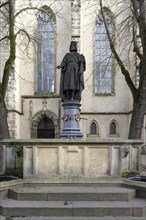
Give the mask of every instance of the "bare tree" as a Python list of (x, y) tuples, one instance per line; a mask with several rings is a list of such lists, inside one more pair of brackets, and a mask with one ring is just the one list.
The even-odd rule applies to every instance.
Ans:
[[(7, 2), (2, 2), (0, 6), (0, 11), (8, 21), (9, 22), (8, 35), (2, 37), (0, 40), (3, 41), (6, 39), (9, 39), (10, 51), (9, 57), (8, 58), (5, 64), (4, 69), (3, 77), (2, 82), (0, 85), (0, 140), (4, 139), (5, 138), (9, 138), (9, 133), (7, 121), (7, 111), (5, 103), (5, 97), (8, 81), (10, 73), (14, 63), (16, 50), (15, 38), (14, 29), (14, 5), (12, 1), (5, 1)], [(9, 13), (7, 14), (4, 14), (8, 9)], [(5, 10), (2, 9), (4, 8)], [(8, 18), (7, 16), (8, 15)]]
[[(131, 50), (133, 47), (133, 52), (139, 61), (138, 64), (137, 68), (139, 72), (139, 84), (137, 88), (133, 82), (132, 75), (124, 63), (122, 59), (122, 55), (117, 51), (115, 40), (110, 34), (104, 12), (104, 5), (105, 1), (103, 0), (99, 0), (102, 15), (106, 30), (110, 45), (110, 47), (114, 57), (118, 64), (121, 70), (121, 72), (124, 76), (127, 84), (132, 94), (133, 100), (133, 108), (131, 121), (129, 131), (129, 139), (140, 139), (142, 134), (142, 130), (144, 122), (144, 116), (146, 104), (146, 1), (144, 0), (129, 0), (123, 3), (128, 3), (130, 11), (130, 13), (125, 17), (121, 23), (121, 26), (124, 30), (127, 24), (127, 20), (130, 24), (130, 29), (133, 35), (132, 40), (129, 41), (130, 46)], [(137, 41), (137, 34), (139, 31), (139, 39), (141, 40), (141, 44), (139, 45)]]
[[(30, 41), (32, 44), (32, 42), (36, 44), (35, 38), (27, 31), (27, 27), (23, 28), (20, 28), (21, 25), (17, 22), (16, 21), (17, 17), (26, 12), (30, 14), (30, 10), (36, 17), (37, 15), (36, 11), (37, 12), (43, 12), (48, 13), (48, 11), (43, 8), (35, 6), (35, 8), (32, 4), (31, 1), (27, 1), (23, 3), (23, 7), (19, 9), (15, 10), (15, 0), (1, 0), (0, 3), (0, 17), (2, 20), (1, 25), (1, 30), (0, 41), (1, 45), (3, 44), (7, 45), (8, 48), (9, 46), (8, 53), (8, 57), (5, 62), (3, 72), (2, 82), (0, 84), (0, 140), (7, 138), (11, 138), (10, 137), (7, 120), (7, 111), (5, 99), (6, 97), (7, 88), (10, 76), (13, 71), (15, 59), (16, 59), (16, 47), (18, 47), (17, 42), (17, 38), (20, 37), (27, 39), (28, 44), (26, 45), (29, 46)], [(50, 6), (55, 3), (56, 0), (55, 0), (50, 3), (51, 4)], [(20, 50), (24, 50), (23, 45), (21, 48), (19, 47)], [(1, 55), (2, 57), (2, 52)]]

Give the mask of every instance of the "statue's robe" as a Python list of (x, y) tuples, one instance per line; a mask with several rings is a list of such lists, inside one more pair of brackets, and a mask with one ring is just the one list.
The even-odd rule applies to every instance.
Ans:
[(63, 102), (67, 98), (65, 97), (65, 93), (67, 90), (70, 91), (74, 91), (75, 93), (75, 100), (81, 100), (81, 93), (84, 88), (84, 77), (83, 72), (84, 72), (86, 67), (85, 60), (84, 56), (79, 54), (78, 52), (69, 52), (71, 53), (67, 53), (63, 59), (61, 65), (61, 69), (60, 88), (60, 94)]

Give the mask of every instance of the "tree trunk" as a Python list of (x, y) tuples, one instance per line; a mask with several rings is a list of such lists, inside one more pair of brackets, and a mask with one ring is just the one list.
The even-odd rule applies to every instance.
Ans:
[(142, 130), (144, 121), (145, 105), (146, 105), (144, 101), (142, 101), (140, 97), (139, 97), (137, 101), (134, 102), (132, 116), (130, 125), (129, 134), (129, 139), (141, 139)]
[(132, 2), (132, 3), (135, 14), (135, 16), (138, 22), (139, 26), (140, 35), (142, 47), (143, 56), (141, 60), (140, 61), (139, 71), (140, 79), (139, 84), (139, 88), (135, 94), (133, 94), (133, 101), (134, 99), (133, 107), (133, 111), (132, 116), (129, 133), (129, 138), (132, 139), (139, 139), (141, 138), (142, 130), (144, 123), (144, 115), (146, 108), (146, 12), (145, 14), (146, 8), (146, 0), (142, 1), (138, 1), (136, 2), (135, 0), (130, 2)]
[(11, 70), (13, 66), (15, 60), (16, 46), (14, 30), (14, 1), (10, 0), (8, 1), (9, 7), (9, 31), (10, 49), (10, 54), (8, 59), (5, 63), (3, 75), (2, 84), (0, 84), (0, 140), (7, 138), (10, 138), (7, 121), (7, 111), (5, 103), (5, 96), (7, 89), (7, 87)]
[(7, 139), (5, 138), (10, 138), (8, 127), (7, 120), (7, 110), (5, 104), (3, 100), (0, 100), (0, 140)]
[[(8, 127), (7, 118), (7, 110), (4, 102), (2, 98), (1, 98), (2, 96), (0, 95), (0, 141), (4, 139), (6, 139), (10, 138)], [(3, 171), (3, 146), (0, 142), (0, 173), (4, 172)]]
[(140, 83), (139, 88), (135, 94), (133, 94), (133, 110), (132, 115), (129, 132), (129, 139), (141, 139), (142, 131), (143, 125), (144, 127), (144, 116), (146, 108), (146, 60), (145, 58), (141, 65), (139, 73), (141, 75), (139, 85)]

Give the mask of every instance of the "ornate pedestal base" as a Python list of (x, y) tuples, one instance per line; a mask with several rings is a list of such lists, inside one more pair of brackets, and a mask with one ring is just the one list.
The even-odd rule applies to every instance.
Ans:
[(61, 133), (60, 138), (82, 138), (83, 136), (83, 135), (80, 130), (80, 109), (81, 103), (80, 105), (79, 101), (67, 101), (63, 103), (64, 113), (63, 119), (64, 123), (63, 125), (63, 129)]

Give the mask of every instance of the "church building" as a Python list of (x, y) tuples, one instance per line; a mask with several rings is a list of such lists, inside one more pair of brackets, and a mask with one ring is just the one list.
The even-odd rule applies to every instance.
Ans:
[[(70, 41), (78, 41), (78, 52), (84, 55), (86, 60), (86, 70), (84, 73), (84, 81), (85, 87), (81, 95), (81, 113), (80, 128), (85, 138), (112, 138), (127, 139), (133, 105), (132, 96), (118, 65), (112, 54), (106, 31), (101, 13), (100, 5), (98, 0), (27, 0), (15, 0), (15, 10), (16, 18), (15, 31), (21, 31), (17, 38), (17, 46), (15, 63), (9, 81), (6, 97), (6, 101), (8, 112), (8, 121), (11, 138), (16, 139), (45, 138), (59, 138), (63, 123), (63, 109), (61, 99), (59, 94), (60, 86), (60, 79), (61, 71), (56, 68), (61, 62), (65, 54), (69, 52)], [(108, 29), (110, 34), (114, 40), (116, 49), (127, 68), (130, 72), (135, 86), (138, 82), (138, 75), (136, 69), (136, 58), (129, 43), (131, 39), (131, 31), (130, 27), (123, 29), (122, 22), (128, 16), (129, 10), (128, 3), (114, 0), (109, 0), (104, 3), (104, 13), (107, 20)], [(3, 58), (0, 62), (0, 80), (2, 80), (4, 61), (8, 52), (5, 45), (0, 44), (0, 51)], [(19, 14), (20, 10), (24, 11)]]

